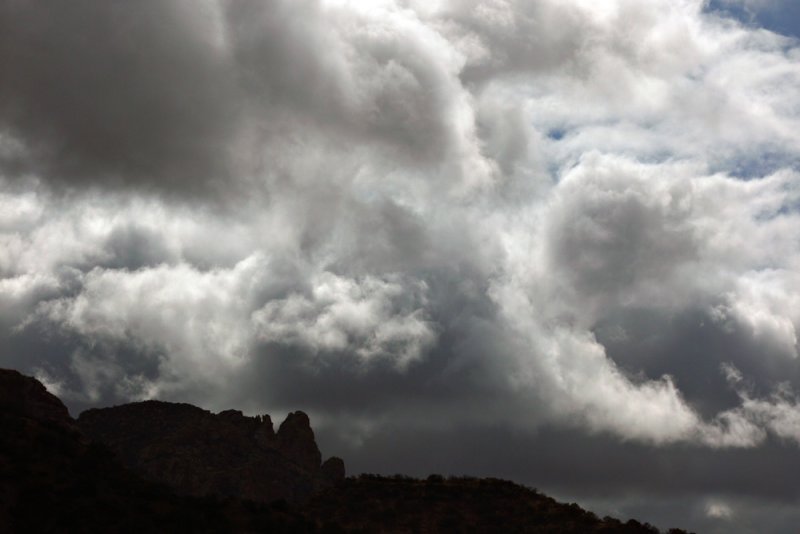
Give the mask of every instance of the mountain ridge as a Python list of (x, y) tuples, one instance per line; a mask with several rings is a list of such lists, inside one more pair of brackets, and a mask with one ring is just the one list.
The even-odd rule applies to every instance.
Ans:
[[(432, 475), (423, 480), (400, 476), (363, 475), (345, 478), (343, 460), (334, 457), (323, 463), (306, 413), (291, 412), (275, 433), (270, 416), (249, 417), (234, 409), (215, 414), (189, 404), (148, 401), (85, 411), (74, 421), (63, 404), (35, 379), (15, 371), (0, 369), (0, 527), (7, 532), (285, 532), (310, 533), (371, 532), (414, 533), (419, 532), (596, 533), (658, 534), (652, 525), (595, 516), (574, 504), (565, 504), (507, 480)], [(671, 529), (669, 534), (685, 534), (683, 530)]]

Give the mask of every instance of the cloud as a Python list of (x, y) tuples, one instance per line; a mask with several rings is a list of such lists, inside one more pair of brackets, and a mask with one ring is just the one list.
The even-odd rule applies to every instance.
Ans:
[[(663, 450), (795, 448), (798, 441), (798, 261), (799, 54), (796, 40), (727, 18), (700, 0), (484, 2), (304, 1), (80, 3), (52, 10), (14, 2), (0, 8), (0, 65), (8, 74), (0, 86), (0, 361), (43, 377), (77, 408), (157, 395), (223, 409), (235, 404), (254, 410), (309, 408), (323, 426), (353, 429), (352, 443), (367, 443), (390, 427), (400, 433), (440, 424), (456, 434), (472, 423), (527, 435), (557, 427), (596, 440)], [(721, 364), (734, 365), (742, 380), (720, 373)]]
[[(223, 377), (235, 377), (237, 371), (248, 364), (256, 343), (272, 343), (330, 354), (336, 353), (353, 354), (368, 364), (372, 359), (387, 359), (401, 369), (418, 359), (435, 340), (436, 334), (424, 311), (425, 288), (405, 286), (399, 278), (384, 280), (367, 278), (360, 282), (325, 272), (310, 277), (310, 298), (300, 292), (290, 292), (284, 297), (275, 296), (262, 305), (266, 295), (282, 295), (289, 289), (276, 284), (275, 268), (265, 256), (253, 255), (226, 269), (199, 270), (184, 263), (143, 268), (133, 271), (95, 268), (81, 277), (81, 292), (74, 296), (54, 299), (40, 305), (25, 326), (42, 321), (91, 341), (89, 347), (75, 351), (73, 369), (93, 392), (103, 387), (102, 382), (127, 378), (113, 355), (121, 347), (135, 350), (143, 360), (151, 359), (158, 367), (155, 381), (142, 374), (132, 376), (139, 391), (128, 390), (127, 394), (146, 398), (167, 394), (182, 387), (183, 380), (217, 385)], [(97, 356), (97, 346), (112, 354)], [(106, 369), (98, 374), (96, 364)], [(89, 397), (99, 398), (96, 392)]]
[(212, 2), (203, 9), (191, 9), (187, 3), (176, 2), (160, 5), (148, 2), (133, 7), (119, 2), (100, 5), (82, 2), (47, 10), (34, 4), (5, 4), (0, 17), (4, 42), (1, 62), (9, 77), (0, 90), (4, 133), (21, 148), (5, 160), (8, 175), (36, 174), (54, 185), (127, 185), (187, 192), (186, 185), (193, 182), (195, 191), (215, 187), (211, 179), (224, 174), (230, 156), (221, 140), (234, 134), (237, 114), (229, 83), (231, 78), (220, 49), (208, 37), (215, 33)]
[(9, 177), (36, 174), (53, 186), (117, 188), (219, 200), (246, 197), (259, 189), (275, 163), (267, 160), (317, 132), (354, 143), (376, 144), (411, 166), (420, 161), (445, 168), (449, 187), (459, 191), (491, 182), (494, 170), (478, 153), (470, 96), (456, 78), (463, 60), (441, 35), (421, 22), (412, 12), (388, 5), (377, 8), (275, 0), (267, 3), (205, 2), (198, 8), (186, 2), (93, 5), (85, 2), (56, 11), (15, 4), (4, 7), (2, 30), (8, 43), (1, 61), (15, 83), (3, 84), (4, 166)]
[[(384, 356), (395, 357), (397, 366), (403, 368), (421, 357), (435, 340), (435, 333), (425, 318), (424, 306), (425, 288), (422, 284), (415, 289), (406, 287), (397, 280), (382, 280), (367, 278), (360, 283), (328, 273), (323, 273), (312, 280), (311, 298), (293, 294), (286, 298), (273, 300), (253, 314), (260, 341), (303, 346), (313, 351), (348, 352), (366, 360)], [(400, 305), (407, 310), (393, 311), (393, 300), (408, 299), (411, 292), (411, 307)]]
[[(9, 7), (9, 17), (52, 28), (50, 32), (13, 34), (14, 42), (65, 40), (34, 65), (16, 48), (6, 59), (28, 82), (52, 75), (72, 55), (87, 58), (60, 83), (61, 92), (30, 93), (19, 84), (5, 88), (10, 159), (42, 147), (25, 181), (7, 166), (4, 270), (8, 316), (27, 326), (46, 320), (95, 346), (99, 342), (131, 347), (157, 363), (151, 382), (178, 385), (184, 376), (205, 381), (254, 359), (256, 340), (317, 353), (354, 353), (366, 361), (388, 357), (402, 370), (421, 363), (441, 340), (465, 335), (438, 290), (444, 279), (465, 273), (467, 310), (495, 310), (487, 319), (506, 336), (482, 366), (506, 373), (509, 390), (543, 403), (552, 418), (655, 443), (697, 440), (729, 445), (755, 444), (765, 423), (741, 423), (730, 410), (705, 423), (669, 373), (635, 376), (612, 360), (594, 332), (600, 323), (627, 310), (708, 310), (708, 319), (791, 358), (796, 352), (797, 305), (791, 298), (793, 246), (788, 229), (796, 223), (796, 173), (786, 166), (746, 181), (733, 176), (749, 153), (773, 146), (777, 166), (797, 147), (789, 86), (797, 73), (786, 41), (703, 16), (700, 3), (653, 3), (645, 10), (623, 1), (602, 9), (586, 4), (455, 3), (405, 10), (391, 3), (210, 4), (184, 18), (185, 4), (163, 5), (84, 7), (111, 24), (125, 12), (130, 17), (124, 28), (131, 36), (150, 36), (146, 49), (132, 48), (122, 33), (106, 35), (97, 27), (82, 41), (67, 36), (82, 21), (72, 12), (60, 22), (32, 7)], [(202, 190), (251, 195), (235, 210), (175, 202), (175, 195), (191, 198)], [(97, 91), (107, 96), (76, 129), (74, 110), (87, 106)], [(721, 103), (712, 116), (685, 99), (689, 93)], [(168, 37), (154, 15), (160, 10), (180, 24)], [(68, 204), (51, 195), (63, 186), (73, 188)], [(619, 21), (635, 22), (636, 36), (622, 34)], [(176, 56), (149, 54), (173, 42)], [(46, 136), (40, 111), (53, 108)], [(93, 39), (106, 44), (100, 51), (86, 48)], [(734, 75), (745, 65), (752, 76)]]
[(766, 398), (756, 398), (748, 389), (740, 371), (733, 366), (729, 364), (722, 367), (728, 381), (735, 389), (742, 402), (740, 407), (720, 415), (726, 422), (750, 429), (751, 433), (760, 433), (762, 441), (766, 429), (779, 438), (800, 443), (800, 404), (790, 385), (784, 382), (778, 385), (772, 393)]
[(729, 519), (733, 517), (733, 512), (729, 506), (724, 503), (720, 502), (709, 502), (706, 507), (706, 515), (711, 518), (716, 519)]
[[(506, 238), (509, 273), (495, 285), (493, 295), (515, 335), (527, 341), (517, 356), (521, 370), (514, 383), (539, 390), (558, 414), (574, 414), (595, 430), (609, 430), (630, 438), (657, 442), (696, 441), (715, 446), (753, 446), (765, 439), (763, 423), (738, 417), (731, 411), (714, 421), (704, 423), (669, 376), (632, 377), (619, 370), (592, 332), (598, 323), (627, 309), (675, 312), (705, 307), (712, 309), (711, 318), (718, 321), (725, 304), (713, 303), (734, 298), (731, 285), (758, 277), (760, 292), (779, 279), (785, 284), (793, 277), (787, 272), (758, 269), (784, 231), (783, 224), (796, 216), (780, 212), (794, 174), (779, 174), (749, 183), (717, 175), (695, 175), (703, 169), (684, 164), (641, 164), (622, 158), (592, 154), (585, 157), (562, 178), (547, 204), (530, 219), (544, 221), (539, 227)], [(758, 325), (747, 333), (760, 345), (795, 357), (793, 305), (786, 303), (779, 312), (766, 314), (767, 301), (752, 305), (759, 322), (739, 324), (733, 330)], [(750, 259), (737, 252), (748, 235), (758, 235), (762, 248)], [(735, 283), (724, 272), (738, 263), (740, 276)], [(728, 220), (726, 210), (736, 210), (737, 218)], [(781, 249), (775, 248), (773, 258), (781, 262)], [(724, 195), (730, 200), (713, 206)], [(776, 297), (785, 293), (770, 290)]]

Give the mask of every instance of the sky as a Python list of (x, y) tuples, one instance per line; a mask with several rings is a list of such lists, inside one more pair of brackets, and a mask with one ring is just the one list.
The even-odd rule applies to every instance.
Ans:
[(274, 416), (298, 409), (309, 412), (323, 453), (345, 457), (349, 472), (501, 476), (608, 514), (711, 533), (784, 533), (800, 525), (800, 359), (800, 10), (792, 0), (447, 0), (79, 1), (58, 4), (5, 0), (0, 12), (0, 364), (38, 377), (77, 414), (85, 408), (153, 398)]

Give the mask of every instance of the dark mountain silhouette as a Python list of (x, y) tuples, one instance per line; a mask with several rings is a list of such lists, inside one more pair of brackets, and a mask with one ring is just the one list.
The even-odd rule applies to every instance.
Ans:
[(291, 412), (275, 434), (270, 416), (246, 417), (240, 411), (230, 410), (215, 414), (188, 404), (178, 404), (155, 401), (146, 401), (109, 408), (88, 410), (80, 415), (76, 423), (88, 437), (106, 445), (118, 454), (124, 465), (147, 479), (167, 484), (182, 494), (197, 496), (214, 495), (266, 502), (283, 499), (293, 503), (304, 502), (316, 491), (329, 487), (344, 479), (344, 465), (341, 459), (331, 458), (323, 464), (307, 415), (301, 412)]
[[(390, 477), (367, 474), (349, 478), (334, 491), (323, 492), (314, 497), (306, 508), (308, 516), (356, 531), (365, 532), (403, 533), (474, 532), (505, 534), (513, 533), (550, 534), (573, 533), (606, 533), (659, 534), (659, 529), (632, 519), (625, 523), (610, 517), (600, 518), (574, 504), (564, 504), (536, 491), (508, 481), (491, 478), (429, 476), (426, 480), (415, 479), (402, 475)], [(687, 534), (683, 530), (671, 529), (668, 534)]]
[(651, 525), (599, 518), (574, 504), (566, 505), (523, 486), (496, 479), (446, 478), (433, 474), (425, 480), (367, 475), (344, 479), (344, 462), (334, 457), (323, 464), (306, 414), (292, 412), (275, 433), (269, 416), (247, 417), (236, 411), (212, 413), (190, 405), (150, 401), (84, 412), (76, 423), (61, 402), (34, 379), (9, 370), (0, 370), (0, 532), (290, 532), (305, 533), (371, 532), (636, 533), (658, 533)]
[(181, 497), (167, 486), (146, 481), (124, 467), (108, 447), (91, 440), (80, 431), (64, 405), (36, 380), (10, 370), (0, 370), (0, 533), (46, 533), (55, 532), (88, 533), (104, 532), (109, 533), (183, 532), (202, 533), (235, 532), (319, 532), (315, 522), (287, 508), (214, 497), (200, 498)]

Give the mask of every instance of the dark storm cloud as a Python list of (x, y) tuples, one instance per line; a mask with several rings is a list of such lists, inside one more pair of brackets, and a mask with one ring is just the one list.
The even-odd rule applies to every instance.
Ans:
[[(489, 300), (476, 300), (463, 290), (469, 284), (454, 284), (455, 277), (448, 280), (432, 281), (429, 295), (446, 292), (447, 298), (435, 299), (436, 305), (429, 308), (429, 319), (436, 327), (437, 341), (422, 360), (399, 374), (391, 360), (380, 361), (366, 369), (361, 359), (350, 353), (308, 355), (294, 347), (270, 345), (260, 347), (249, 375), (253, 383), (246, 391), (259, 391), (266, 403), (288, 409), (292, 406), (302, 404), (310, 412), (350, 414), (357, 418), (380, 417), (383, 413), (394, 417), (424, 420), (431, 416), (432, 410), (445, 416), (474, 411), (471, 419), (492, 420), (510, 401), (502, 366), (486, 358), (488, 353), (498, 358), (503, 334), (493, 322), (494, 307)], [(309, 373), (309, 361), (313, 370)]]
[[(716, 451), (690, 446), (657, 449), (629, 442), (621, 444), (610, 436), (587, 436), (580, 432), (544, 427), (533, 433), (510, 429), (500, 425), (462, 425), (458, 427), (430, 428), (407, 432), (402, 425), (389, 423), (378, 431), (364, 437), (367, 451), (381, 451), (378, 457), (369, 452), (354, 459), (353, 468), (359, 471), (391, 474), (393, 468), (420, 476), (432, 472), (454, 475), (472, 473), (482, 476), (500, 476), (553, 492), (570, 494), (583, 498), (599, 495), (621, 497), (635, 494), (645, 488), (654, 496), (673, 497), (689, 494), (773, 498), (785, 503), (794, 503), (800, 499), (800, 492), (792, 479), (782, 474), (798, 467), (798, 459), (792, 448), (773, 442), (765, 444), (761, 452), (753, 449), (734, 449)], [(347, 442), (347, 436), (337, 436), (334, 428), (318, 432), (321, 442), (355, 458), (354, 452), (363, 446)]]
[[(37, 175), (55, 187), (125, 187), (186, 197), (220, 196), (257, 190), (257, 184), (276, 169), (285, 168), (278, 159), (282, 145), (309, 142), (296, 123), (310, 125), (333, 142), (382, 142), (396, 155), (406, 155), (411, 166), (419, 157), (436, 163), (462, 147), (461, 134), (452, 117), (460, 104), (451, 97), (459, 89), (450, 75), (448, 61), (429, 47), (437, 36), (420, 26), (408, 29), (390, 21), (379, 34), (369, 29), (381, 19), (327, 12), (315, 1), (278, 2), (80, 2), (61, 7), (39, 3), (5, 2), (0, 15), (2, 38), (0, 65), (5, 75), (0, 88), (0, 112), (9, 149), (1, 155), (7, 176)], [(278, 149), (265, 149), (266, 142)]]
[[(683, 514), (698, 530), (797, 500), (797, 492), (781, 473), (792, 471), (800, 437), (798, 331), (800, 327), (797, 160), (800, 149), (797, 85), (800, 79), (795, 42), (708, 14), (702, 1), (594, 2), (422, 2), (275, 1), (263, 2), (81, 2), (60, 6), (6, 1), (0, 16), (0, 363), (37, 375), (74, 410), (150, 397), (264, 413), (305, 409), (311, 413), (326, 451), (347, 457), (351, 471), (463, 472), (502, 476), (656, 519), (696, 495), (699, 503)], [(654, 499), (672, 504), (662, 510), (645, 505)]]
[(171, 258), (167, 246), (162, 237), (149, 228), (131, 225), (114, 228), (109, 236), (104, 248), (108, 251), (110, 257), (107, 263), (103, 266), (107, 268), (114, 268), (137, 269), (155, 266)]
[[(794, 527), (800, 495), (794, 480), (785, 474), (800, 468), (795, 449), (776, 442), (767, 443), (760, 450), (744, 449), (717, 451), (688, 446), (655, 449), (641, 444), (621, 443), (607, 436), (587, 436), (581, 432), (545, 427), (534, 433), (510, 429), (504, 425), (475, 424), (457, 427), (419, 428), (410, 433), (405, 425), (391, 422), (353, 442), (352, 437), (328, 428), (317, 431), (318, 439), (332, 453), (354, 458), (348, 468), (358, 472), (407, 473), (423, 477), (430, 473), (450, 475), (496, 476), (511, 479), (567, 500), (575, 500), (599, 513), (648, 521), (664, 529), (677, 526), (702, 532), (787, 532)], [(724, 521), (708, 517), (708, 505), (713, 502), (726, 503), (733, 510), (733, 516)], [(767, 508), (773, 512), (773, 518), (765, 518)]]
[(207, 35), (211, 28), (203, 9), (179, 2), (89, 2), (53, 5), (37, 2), (5, 2), (0, 13), (1, 42), (0, 65), (4, 73), (0, 91), (2, 120), (7, 134), (22, 146), (5, 164), (14, 174), (33, 173), (56, 185), (85, 185), (125, 186), (164, 189), (191, 194), (214, 187), (214, 180), (227, 181), (232, 156), (226, 149), (226, 139), (234, 135), (238, 109), (232, 90), (232, 77), (220, 50), (215, 50)]
[(729, 328), (714, 322), (704, 310), (684, 311), (679, 315), (660, 316), (646, 310), (630, 310), (618, 317), (606, 317), (597, 328), (598, 339), (607, 349), (609, 356), (631, 374), (643, 373), (652, 378), (667, 373), (671, 374), (689, 402), (707, 417), (736, 406), (740, 400), (733, 389), (729, 387), (721, 370), (722, 365), (732, 364), (746, 376), (751, 387), (763, 395), (769, 393), (775, 384), (786, 381), (796, 387), (800, 382), (797, 365), (778, 351), (771, 351), (762, 344), (757, 343), (745, 328)]
[(306, 0), (298, 2), (231, 3), (226, 10), (226, 25), (232, 60), (236, 63), (241, 84), (255, 104), (255, 110), (265, 114), (264, 120), (287, 120), (286, 111), (292, 112), (293, 120), (305, 120), (333, 136), (348, 135), (361, 142), (379, 139), (393, 146), (407, 149), (411, 154), (439, 158), (453, 142), (446, 116), (454, 89), (441, 60), (425, 39), (432, 37), (421, 32), (400, 32), (393, 24), (366, 16), (324, 11), (319, 2)]

